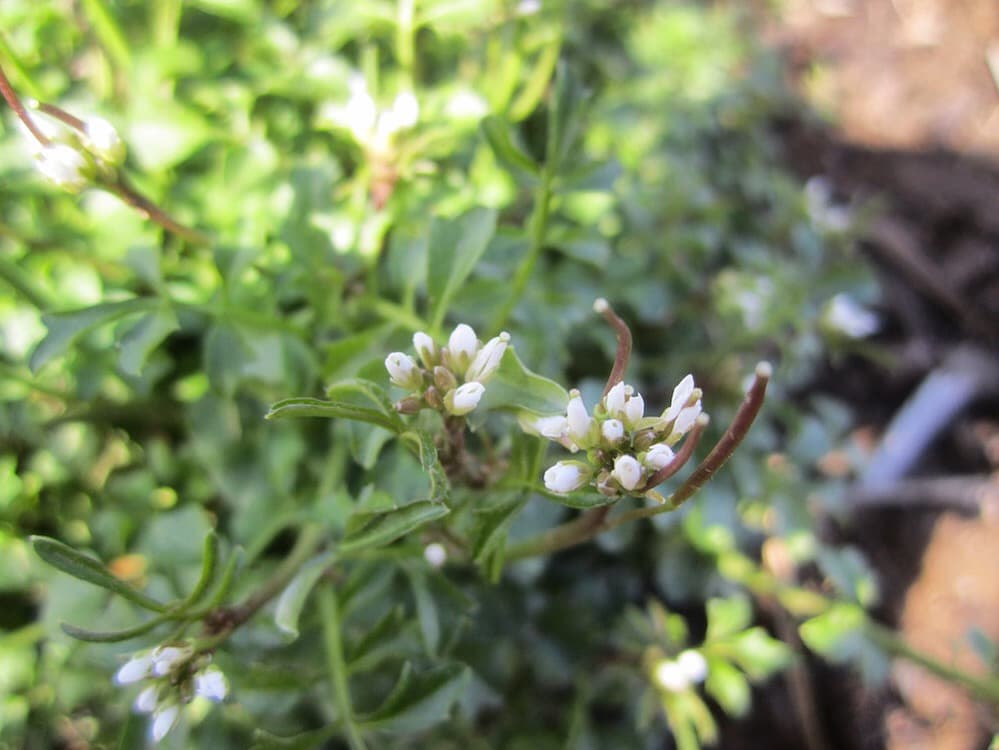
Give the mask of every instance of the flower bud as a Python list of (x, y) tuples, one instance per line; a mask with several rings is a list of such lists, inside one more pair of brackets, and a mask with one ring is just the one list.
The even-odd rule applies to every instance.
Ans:
[(423, 552), (425, 561), (433, 568), (440, 569), (446, 561), (447, 557), (447, 550), (443, 545), (437, 542), (433, 542), (425, 547)]
[(644, 416), (644, 400), (641, 394), (635, 393), (627, 399), (624, 409), (624, 422), (630, 428), (634, 428)]
[(92, 165), (73, 147), (63, 143), (50, 143), (42, 148), (36, 158), (36, 169), (52, 183), (71, 192), (77, 192), (86, 186), (91, 175)]
[(476, 408), (485, 390), (484, 385), (473, 381), (462, 385), (445, 395), (444, 404), (448, 412), (456, 416), (462, 416), (469, 413)]
[(224, 675), (217, 667), (211, 666), (194, 675), (194, 691), (196, 695), (216, 702), (221, 702), (226, 696), (228, 692), (228, 685)]
[(543, 478), (546, 488), (552, 492), (560, 494), (566, 494), (582, 487), (588, 483), (592, 472), (591, 468), (586, 464), (574, 461), (560, 461), (548, 469), (544, 474)]
[(663, 468), (667, 465), (674, 459), (675, 455), (674, 451), (668, 446), (659, 442), (658, 444), (652, 445), (644, 456), (643, 461), (644, 465), (650, 470), (654, 472)]
[(150, 731), (152, 740), (157, 743), (162, 740), (174, 725), (179, 715), (179, 706), (175, 704), (171, 704), (156, 711), (153, 715), (153, 719)]
[(124, 162), (126, 154), (126, 148), (114, 127), (105, 119), (98, 117), (89, 117), (84, 119), (84, 128), (85, 144), (88, 150), (101, 161), (112, 167), (118, 167)]
[(613, 478), (620, 484), (622, 488), (628, 491), (633, 491), (643, 482), (643, 473), (641, 465), (635, 457), (626, 454), (617, 457), (614, 462), (614, 468), (611, 473)]
[(394, 405), (395, 410), (399, 413), (402, 414), (410, 415), (418, 413), (424, 404), (422, 399), (414, 396), (410, 396), (399, 400)]
[(559, 441), (564, 437), (568, 428), (567, 418), (559, 415), (538, 417), (529, 412), (521, 412), (518, 416), (518, 421), (522, 429), (527, 433), (544, 437), (550, 440)]
[(438, 364), (438, 358), (439, 354), (435, 343), (431, 337), (424, 332), (420, 331), (413, 334), (413, 345), (423, 365), (426, 369), (431, 370)]
[(625, 384), (622, 382), (617, 382), (608, 392), (604, 399), (604, 406), (608, 417), (620, 418), (624, 415), (624, 411), (626, 399), (625, 392)]
[(688, 405), (688, 402), (694, 391), (694, 382), (692, 374), (687, 374), (674, 389), (671, 400), (671, 404), (663, 413), (660, 419), (664, 424), (676, 419), (682, 409)]
[(497, 371), (510, 339), (510, 334), (504, 331), (486, 343), (475, 355), (465, 374), (466, 381), (475, 381), (484, 383)]
[(137, 654), (128, 660), (116, 673), (114, 677), (114, 682), (119, 685), (131, 684), (137, 682), (150, 676), (152, 672), (153, 662), (152, 653), (147, 651)]
[(433, 385), (424, 391), (423, 395), (423, 399), (428, 406), (433, 409), (440, 410), (443, 406), (443, 401), (438, 390)]
[(601, 425), (601, 433), (604, 440), (613, 445), (621, 441), (624, 436), (624, 425), (619, 419), (606, 419)]
[(447, 368), (439, 365), (433, 368), (433, 378), (435, 386), (441, 391), (446, 392), (455, 389), (458, 385), (457, 377)]
[(455, 372), (466, 372), (479, 347), (477, 338), (474, 330), (466, 324), (459, 324), (450, 335), (447, 347), (447, 357), (445, 364)]
[(418, 390), (423, 384), (422, 374), (417, 364), (409, 355), (399, 352), (393, 352), (385, 359), (385, 366), (390, 376), (391, 382), (404, 390), (411, 391)]
[(678, 415), (673, 425), (669, 438), (671, 440), (677, 440), (689, 431), (692, 427), (701, 413), (702, 409), (699, 399), (694, 405), (682, 409)]
[(163, 676), (168, 674), (178, 665), (193, 655), (193, 649), (189, 646), (185, 645), (180, 647), (172, 646), (160, 646), (153, 650), (152, 657), (152, 673), (157, 676)]
[(570, 439), (581, 448), (587, 448), (591, 442), (589, 434), (592, 422), (580, 395), (579, 391), (574, 389), (570, 394), (570, 399), (567, 406), (567, 419), (568, 429), (567, 434)]
[(159, 685), (151, 685), (140, 692), (133, 703), (134, 710), (141, 713), (151, 713), (156, 709), (160, 689)]
[(657, 663), (654, 670), (654, 678), (659, 687), (670, 692), (680, 692), (687, 689), (690, 685), (689, 680), (685, 672), (676, 661), (668, 660), (663, 659)]

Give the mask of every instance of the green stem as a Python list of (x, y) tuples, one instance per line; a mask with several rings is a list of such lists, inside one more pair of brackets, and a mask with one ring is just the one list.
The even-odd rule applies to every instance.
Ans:
[(999, 707), (999, 678), (993, 677), (980, 678), (941, 662), (921, 651), (916, 650), (906, 643), (900, 635), (885, 626), (869, 621), (865, 627), (865, 631), (872, 641), (885, 651), (895, 657), (907, 660), (923, 668), (932, 674), (962, 687), (975, 699), (994, 705)]
[(41, 311), (49, 309), (51, 303), (45, 292), (37, 286), (31, 276), (14, 263), (4, 256), (0, 256), (0, 280), (2, 280), (29, 303)]
[(399, 66), (405, 78), (405, 85), (410, 88), (414, 85), (415, 73), (415, 41), (414, 10), (415, 0), (399, 0), (397, 13), (396, 51), (398, 58)]
[(318, 600), (322, 621), (328, 668), (330, 676), (334, 702), (337, 708), (351, 750), (366, 750), (366, 746), (361, 736), (353, 715), (347, 678), (347, 671), (341, 638), (341, 624), (336, 593), (330, 586), (321, 586), (317, 592)]
[(511, 283), (511, 293), (495, 317), (489, 330), (497, 331), (503, 328), (511, 312), (522, 296), (543, 248), (546, 240), (552, 195), (553, 171), (547, 162), (541, 172), (540, 179), (535, 196), (535, 204), (529, 223), (530, 244), (527, 253), (518, 267)]

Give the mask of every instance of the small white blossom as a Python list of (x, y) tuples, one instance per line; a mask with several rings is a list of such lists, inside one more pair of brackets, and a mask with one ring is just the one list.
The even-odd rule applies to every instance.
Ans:
[(385, 366), (389, 374), (392, 383), (406, 390), (414, 391), (420, 388), (422, 384), (422, 376), (417, 364), (409, 355), (399, 352), (393, 352), (386, 357)]
[(498, 368), (509, 343), (510, 335), (504, 331), (486, 343), (475, 355), (465, 374), (465, 378), (468, 382), (473, 380), (484, 383), (493, 375)]
[(390, 107), (379, 115), (377, 129), (384, 136), (389, 136), (401, 130), (411, 128), (417, 124), (419, 117), (419, 103), (412, 91), (403, 91), (396, 96)]
[(564, 494), (571, 492), (585, 485), (589, 480), (591, 472), (590, 467), (580, 462), (570, 461), (561, 461), (546, 470), (543, 478), (546, 488), (555, 493)]
[(604, 439), (613, 445), (623, 439), (624, 435), (624, 425), (619, 419), (606, 419), (601, 425), (601, 433)]
[(111, 123), (100, 117), (93, 116), (84, 119), (84, 133), (88, 149), (103, 161), (115, 166), (120, 165), (125, 159), (125, 146), (116, 130)]
[(158, 702), (159, 685), (151, 685), (140, 692), (133, 703), (133, 707), (137, 712), (144, 713), (152, 713), (155, 709)]
[(58, 186), (71, 191), (79, 191), (87, 185), (88, 179), (86, 172), (89, 166), (86, 160), (75, 148), (63, 143), (50, 143), (42, 148), (36, 159), (36, 169), (51, 182)]
[(694, 390), (694, 380), (692, 374), (687, 374), (674, 389), (670, 405), (660, 418), (664, 422), (668, 422), (676, 419), (682, 409), (686, 407)]
[(445, 405), (450, 413), (456, 416), (461, 416), (469, 413), (476, 408), (486, 388), (480, 383), (472, 381), (464, 384), (460, 386), (455, 390), (448, 393), (445, 397)]
[(694, 405), (687, 407), (680, 412), (675, 422), (671, 433), (671, 437), (678, 437), (687, 433), (693, 426), (700, 415), (702, 410), (700, 401), (697, 401)]
[(834, 296), (827, 306), (823, 318), (826, 325), (850, 338), (865, 338), (877, 332), (880, 326), (878, 317), (857, 303), (853, 298), (845, 294), (841, 293)]
[(667, 465), (674, 459), (675, 455), (674, 451), (667, 445), (661, 443), (651, 446), (645, 455), (644, 462), (645, 466), (654, 472), (663, 468)]
[(194, 653), (190, 646), (177, 647), (173, 646), (161, 646), (154, 649), (152, 656), (153, 662), (152, 669), (152, 673), (157, 676), (164, 676), (171, 672), (175, 666), (189, 658)]
[(657, 664), (654, 671), (654, 676), (655, 680), (660, 687), (670, 692), (680, 692), (686, 689), (690, 686), (690, 681), (684, 669), (675, 661), (663, 659)]
[(643, 477), (642, 466), (634, 456), (624, 454), (616, 458), (614, 462), (614, 468), (611, 474), (614, 479), (616, 479), (623, 489), (630, 491), (634, 490), (642, 483)]
[(117, 671), (114, 677), (114, 682), (119, 685), (127, 685), (145, 679), (151, 675), (153, 664), (153, 658), (151, 652), (141, 652), (130, 659)]
[(153, 713), (153, 719), (150, 731), (151, 737), (154, 742), (158, 742), (162, 740), (174, 725), (179, 715), (179, 706), (175, 704), (172, 704), (162, 707)]
[(425, 561), (433, 568), (438, 569), (442, 567), (446, 561), (447, 557), (447, 552), (445, 547), (441, 544), (437, 542), (433, 542), (425, 547), (423, 553)]
[(626, 399), (624, 382), (618, 382), (610, 389), (604, 399), (604, 407), (609, 417), (620, 417), (624, 415), (624, 411)]
[(572, 390), (570, 394), (570, 399), (567, 406), (568, 437), (581, 447), (586, 447), (589, 441), (589, 434), (592, 422), (578, 390)]
[(428, 369), (432, 369), (437, 363), (438, 354), (436, 345), (432, 338), (425, 332), (419, 331), (413, 335), (413, 345), (424, 366)]
[(627, 400), (624, 407), (625, 415), (625, 423), (633, 429), (644, 416), (644, 400), (640, 393), (633, 393)]
[(449, 336), (447, 348), (450, 360), (449, 365), (454, 371), (459, 372), (466, 370), (479, 349), (478, 340), (474, 329), (466, 324), (459, 324)]
[(706, 678), (708, 670), (707, 662), (699, 652), (694, 650), (685, 650), (677, 656), (676, 663), (691, 683), (700, 683)]
[(217, 667), (209, 666), (194, 676), (194, 691), (196, 695), (216, 702), (220, 702), (224, 699), (228, 692), (228, 685), (225, 676)]

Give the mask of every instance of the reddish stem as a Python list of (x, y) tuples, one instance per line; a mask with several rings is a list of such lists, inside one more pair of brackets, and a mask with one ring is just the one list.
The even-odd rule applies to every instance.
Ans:
[(594, 311), (602, 315), (615, 331), (617, 339), (617, 346), (614, 364), (603, 390), (603, 398), (607, 395), (613, 386), (622, 381), (630, 356), (632, 345), (632, 335), (627, 325), (613, 310), (605, 298), (598, 298), (594, 303), (593, 307)]
[(47, 146), (50, 141), (34, 122), (30, 116), (8, 80), (2, 66), (0, 66), (0, 93), (17, 116), (36, 140), (42, 146)]

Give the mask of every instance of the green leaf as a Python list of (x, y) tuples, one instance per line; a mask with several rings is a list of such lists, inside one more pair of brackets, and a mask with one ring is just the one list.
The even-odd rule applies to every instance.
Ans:
[(345, 555), (386, 545), (422, 526), (442, 518), (450, 512), (447, 506), (441, 503), (429, 501), (416, 502), (377, 516), (358, 531), (345, 537), (338, 546), (338, 553)]
[(788, 646), (782, 642), (769, 636), (762, 627), (755, 627), (734, 636), (729, 642), (733, 652), (733, 658), (750, 678), (756, 680), (763, 679), (787, 666), (791, 660), (791, 653)]
[(159, 309), (141, 316), (120, 339), (119, 344), (120, 350), (119, 363), (123, 371), (130, 375), (139, 375), (150, 354), (169, 335), (180, 328), (176, 315), (170, 306), (164, 304)]
[(367, 423), (382, 427), (393, 432), (398, 432), (401, 426), (398, 419), (393, 419), (374, 409), (358, 406), (350, 403), (335, 401), (326, 401), (319, 399), (303, 397), (282, 400), (274, 404), (265, 416), (267, 420), (278, 419), (315, 417), (333, 419), (348, 419)]
[(314, 557), (303, 565), (282, 592), (276, 605), (274, 619), (278, 628), (294, 640), (299, 636), (298, 622), (303, 608), (311, 592), (322, 575), (328, 568), (334, 557), (333, 552), (324, 552)]
[(207, 590), (213, 581), (217, 570), (219, 547), (219, 537), (214, 531), (210, 531), (205, 537), (203, 542), (202, 565), (199, 579), (185, 600), (187, 604), (195, 604)]
[(402, 606), (396, 606), (385, 613), (373, 626), (366, 630), (363, 635), (345, 655), (349, 673), (360, 672), (376, 667), (383, 659), (395, 657), (398, 652), (397, 641), (402, 633), (405, 614)]
[(527, 501), (527, 494), (518, 492), (510, 494), (504, 502), (490, 508), (475, 512), (471, 536), (473, 561), (482, 567), (488, 573), (495, 573), (502, 568), (503, 551), (510, 523)]
[(498, 161), (511, 170), (520, 170), (529, 174), (538, 174), (540, 169), (538, 164), (530, 157), (520, 143), (515, 143), (511, 125), (497, 115), (490, 115), (483, 120), (480, 127), (486, 140)]
[(834, 661), (841, 661), (848, 657), (852, 649), (849, 643), (864, 627), (866, 616), (859, 606), (848, 603), (835, 603), (829, 610), (800, 624), (799, 631), (802, 639), (808, 648)]
[(158, 300), (150, 298), (134, 298), (129, 300), (105, 303), (82, 309), (43, 315), (42, 320), (48, 330), (47, 335), (39, 343), (31, 354), (29, 365), (32, 372), (36, 372), (53, 358), (62, 354), (77, 338), (94, 329), (130, 314), (153, 308), (159, 304)]
[(165, 621), (166, 616), (160, 616), (134, 627), (115, 631), (95, 631), (83, 628), (64, 622), (60, 624), (60, 628), (69, 636), (78, 640), (89, 642), (116, 642), (128, 640), (138, 637), (152, 630)]
[(749, 600), (745, 597), (736, 595), (726, 599), (712, 598), (706, 604), (708, 621), (705, 642), (723, 638), (737, 633), (750, 625), (752, 618), (752, 610)]
[(555, 87), (552, 108), (549, 120), (546, 159), (549, 168), (558, 173), (565, 159), (577, 141), (582, 122), (581, 110), (587, 94), (580, 80), (571, 67), (565, 63), (560, 61), (556, 68)]
[(168, 610), (167, 606), (153, 599), (111, 575), (99, 561), (56, 540), (42, 536), (31, 536), (30, 540), (36, 553), (47, 563), (67, 574), (115, 593), (144, 608), (162, 613)]
[(718, 703), (727, 714), (737, 717), (742, 717), (748, 712), (751, 702), (751, 690), (748, 682), (741, 672), (731, 664), (721, 659), (714, 659), (709, 662), (709, 669), (705, 684), (705, 689)]
[(425, 571), (410, 567), (406, 572), (416, 607), (417, 617), (423, 642), (428, 655), (432, 658), (437, 659), (441, 632), (441, 627), (436, 605), (427, 585), (427, 579)]
[(421, 467), (428, 478), (430, 483), (430, 500), (439, 503), (444, 502), (449, 498), (450, 484), (439, 458), (433, 435), (427, 430), (416, 430), (404, 434), (416, 440)]
[(404, 666), (394, 688), (381, 706), (370, 714), (359, 718), (365, 728), (404, 733), (420, 732), (447, 718), (451, 708), (463, 691), (470, 677), (470, 670), (464, 665), (450, 664), (415, 676), (408, 661)]
[(547, 492), (538, 492), (537, 494), (547, 500), (568, 507), (578, 509), (588, 509), (612, 504), (618, 501), (619, 498), (609, 497), (596, 492), (579, 491), (564, 495)]
[(477, 208), (456, 219), (435, 219), (431, 225), (428, 245), (427, 290), (429, 300), (431, 325), (436, 330), (440, 328), (453, 296), (461, 287), (485, 251), (495, 232), (497, 215), (493, 209)]
[(564, 414), (568, 401), (568, 394), (562, 386), (552, 380), (526, 369), (512, 346), (507, 348), (497, 370), (489, 380), (479, 406), (480, 409), (494, 409), (532, 412), (541, 415)]

